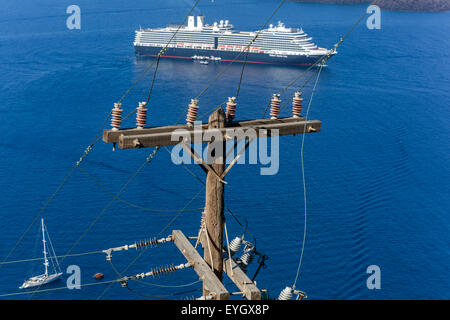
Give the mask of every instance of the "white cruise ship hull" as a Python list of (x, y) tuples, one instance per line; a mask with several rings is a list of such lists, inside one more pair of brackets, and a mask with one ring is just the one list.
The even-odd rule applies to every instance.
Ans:
[[(273, 53), (257, 53), (249, 52), (246, 58), (247, 53), (239, 51), (227, 51), (211, 49), (198, 49), (176, 48), (167, 48), (164, 54), (162, 57), (166, 58), (191, 60), (197, 56), (215, 57), (220, 59), (220, 61), (229, 62), (227, 61), (243, 62), (259, 64), (275, 64), (284, 65), (309, 66), (315, 63), (319, 60), (327, 55), (329, 51), (324, 51), (318, 50), (309, 54), (301, 54)], [(135, 45), (135, 51), (138, 56), (156, 57), (163, 47), (154, 47), (142, 45)]]

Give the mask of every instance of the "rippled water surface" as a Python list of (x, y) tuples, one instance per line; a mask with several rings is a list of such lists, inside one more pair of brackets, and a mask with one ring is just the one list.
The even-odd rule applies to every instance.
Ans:
[[(338, 54), (323, 71), (311, 107), (310, 118), (322, 120), (322, 132), (305, 136), (305, 167), (308, 215), (305, 253), (297, 288), (306, 291), (310, 299), (407, 299), (450, 298), (449, 257), (450, 196), (449, 147), (449, 13), (412, 13), (382, 12), (382, 30), (368, 30), (362, 23), (340, 47)], [(69, 31), (65, 25), (67, 1), (20, 1), (0, 4), (0, 125), (3, 135), (0, 141), (0, 256), (3, 260), (96, 134), (112, 106), (147, 67), (151, 60), (136, 60), (132, 46), (133, 31), (141, 26), (157, 27), (181, 21), (192, 1), (78, 1), (82, 16), (82, 30)], [(268, 255), (267, 267), (257, 276), (258, 286), (275, 296), (287, 285), (292, 285), (296, 274), (304, 225), (304, 210), (300, 163), (300, 136), (281, 138), (279, 174), (261, 177), (258, 165), (238, 165), (231, 171), (226, 188), (226, 204), (234, 213), (247, 219), (249, 231), (256, 237), (258, 250)], [(76, 253), (95, 251), (158, 235), (165, 236), (173, 229), (182, 228), (187, 235), (195, 235), (199, 225), (199, 211), (184, 212), (164, 231), (176, 214), (145, 211), (115, 201), (71, 252)], [(57, 254), (65, 254), (112, 199), (78, 169), (45, 211), (44, 215)], [(125, 200), (152, 209), (179, 210), (202, 189), (202, 185), (180, 166), (173, 165), (167, 150), (161, 149), (150, 165), (146, 165), (120, 196)], [(155, 125), (175, 123), (187, 105), (225, 65), (219, 64), (202, 65), (190, 62), (162, 60), (150, 104), (149, 121)], [(282, 20), (289, 26), (302, 26), (320, 46), (332, 47), (365, 10), (365, 6), (349, 6), (288, 3), (281, 8), (272, 21)], [(284, 87), (304, 69), (288, 67), (247, 65), (238, 105), (238, 118), (261, 118), (270, 95)], [(80, 165), (111, 192), (119, 191), (152, 150), (111, 151), (111, 146), (100, 142)], [(201, 1), (195, 13), (204, 13), (208, 22), (228, 18), (239, 30), (258, 29), (277, 6), (278, 1), (216, 1)], [(199, 279), (191, 269), (129, 286), (146, 295), (177, 299), (200, 294), (200, 285), (176, 288), (161, 288), (152, 285), (183, 285)], [(143, 298), (115, 284), (105, 292), (106, 285), (89, 286), (78, 290), (60, 290), (34, 294), (33, 299), (127, 299)], [(236, 92), (241, 66), (234, 65), (201, 97), (199, 114), (203, 114)], [(184, 259), (171, 243), (147, 251), (127, 270), (126, 275), (142, 272), (159, 265), (183, 263)], [(118, 277), (102, 253), (64, 259), (62, 268), (75, 264), (81, 267), (83, 284), (91, 283), (93, 273), (104, 272), (106, 281)], [(0, 294), (17, 292), (25, 277), (42, 270), (37, 262), (2, 265), (0, 272)], [(38, 226), (34, 225), (9, 259), (14, 260), (39, 257)], [(147, 75), (124, 101), (125, 111), (130, 111), (145, 99), (151, 78)], [(381, 267), (381, 290), (368, 290), (366, 268), (373, 264)], [(113, 254), (114, 267), (123, 271), (140, 253), (131, 251)], [(229, 237), (239, 235), (242, 229), (227, 215)], [(192, 209), (204, 206), (203, 192), (188, 207)], [(198, 167), (189, 166), (195, 174), (203, 178), (203, 173)], [(64, 279), (45, 288), (64, 287)], [(308, 98), (313, 86), (311, 82), (304, 90)], [(294, 87), (281, 98), (291, 99)], [(28, 294), (8, 298), (26, 298)]]

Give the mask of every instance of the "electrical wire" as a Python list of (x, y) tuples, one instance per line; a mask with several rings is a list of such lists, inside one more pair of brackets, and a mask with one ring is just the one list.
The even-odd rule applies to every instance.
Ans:
[[(243, 50), (238, 53), (227, 65), (222, 71), (218, 73), (214, 79), (208, 83), (206, 87), (199, 93), (195, 99), (198, 99), (211, 87), (213, 83), (217, 81), (220, 77), (233, 63), (237, 61), (237, 60), (245, 51), (249, 49), (251, 45), (259, 36), (262, 31), (276, 13), (279, 10), (286, 0), (282, 0), (281, 2), (266, 21), (264, 24), (258, 31), (254, 37)], [(243, 74), (243, 71), (241, 71), (241, 74)], [(238, 88), (239, 90), (240, 85), (240, 83)]]
[[(192, 7), (181, 23), (173, 34), (172, 36), (167, 43), (163, 48), (158, 55), (158, 59), (153, 61), (153, 63), (149, 65), (150, 66), (146, 69), (144, 71), (140, 76), (118, 101), (120, 104), (123, 100), (131, 91), (142, 79), (155, 63), (159, 64), (159, 60), (160, 56), (162, 56), (168, 47), (170, 43), (181, 28), (185, 23), (188, 17), (196, 7), (198, 4), (200, 0), (197, 0)], [(154, 77), (156, 76), (156, 72), (155, 71)]]
[[(302, 180), (303, 184), (304, 202), (304, 228), (300, 259), (298, 264), (296, 276), (292, 287), (294, 290), (297, 283), (300, 272), (303, 259), (305, 244), (306, 240), (307, 220), (307, 211), (306, 188), (305, 176), (304, 165), (304, 148), (305, 134), (302, 135), (301, 154)], [(317, 76), (311, 95), (308, 105), (305, 117), (305, 120), (307, 120), (314, 95), (321, 72), (323, 68), (324, 63), (322, 63), (318, 72)], [(359, 24), (363, 20), (367, 13), (365, 12), (353, 25), (350, 29), (340, 40), (335, 46), (335, 49), (344, 41)], [(379, 0), (376, 0), (371, 3), (371, 5), (375, 5)], [(306, 131), (306, 125), (304, 129)]]
[[(104, 214), (107, 210), (114, 202), (117, 199), (113, 198), (103, 209), (97, 216), (95, 219), (88, 227), (78, 239), (67, 252), (61, 260), (62, 264), (65, 259), (78, 244), (99, 220)], [(144, 168), (146, 164), (150, 163), (156, 154), (160, 147), (158, 146), (154, 148), (152, 153), (148, 156), (144, 162), (135, 172), (128, 180), (125, 184), (119, 191), (115, 196), (119, 196), (134, 179), (140, 171)], [(38, 291), (42, 284), (38, 286), (34, 291)], [(28, 298), (30, 299), (35, 295), (33, 294)]]
[[(301, 87), (297, 90), (301, 92), (304, 88), (313, 78), (317, 73), (312, 72), (308, 78), (308, 80), (307, 78)], [(280, 107), (280, 112), (292, 101), (286, 100)], [(269, 104), (270, 106), (270, 103)]]
[(52, 195), (47, 201), (38, 213), (34, 218), (27, 228), (22, 234), (21, 236), (16, 242), (7, 255), (0, 264), (0, 269), (14, 252), (19, 245), (42, 214), (67, 182), (72, 175), (76, 168), (80, 165), (82, 161), (89, 153), (92, 149), (95, 144), (99, 141), (101, 137), (100, 133), (101, 133), (109, 118), (112, 112), (110, 112), (104, 121), (100, 129), (97, 133), (92, 142), (86, 149), (84, 153), (76, 163), (65, 177), (56, 190)]
[[(14, 252), (18, 246), (23, 240), (26, 235), (48, 206), (72, 175), (75, 170), (79, 165), (83, 158), (87, 155), (86, 151), (85, 153), (76, 164), (69, 172), (65, 177), (62, 182), (55, 191), (35, 217), (31, 223), (15, 244), (7, 255), (2, 261), (3, 263), (0, 264), (0, 270), (4, 264)], [(119, 100), (120, 103), (143, 78), (156, 62), (158, 68), (160, 56), (164, 53), (168, 46), (180, 29), (185, 22), (188, 17), (192, 12), (198, 4), (200, 0), (197, 0), (184, 19), (172, 36), (169, 41), (161, 51), (159, 55), (157, 60), (152, 63), (140, 76), (125, 93)], [(101, 136), (100, 134), (105, 126), (113, 111), (110, 111), (92, 142), (89, 146), (87, 150), (91, 150), (94, 145), (100, 140)], [(147, 100), (148, 103), (156, 76), (157, 67), (155, 71), (153, 78), (152, 83)], [(135, 111), (126, 116), (128, 117)]]
[[(62, 188), (74, 171), (79, 165), (83, 158), (83, 155), (75, 166), (69, 172), (61, 183), (29, 226), (16, 243), (0, 265), (0, 269), (5, 264), (7, 264), (7, 260), (15, 250), (20, 243), (42, 213)], [(98, 217), (72, 247), (64, 257), (71, 256), (69, 253), (79, 242), (98, 220), (100, 217)], [(364, 14), (341, 39), (340, 43), (351, 33), (365, 16), (367, 14)], [(307, 114), (308, 114), (313, 95), (324, 63), (327, 60), (323, 60), (323, 62), (318, 73), (318, 75), (308, 107)], [(304, 242), (306, 241), (303, 241), (301, 258), (300, 259), (297, 275), (294, 284), (294, 288), (299, 275), (304, 248)], [(147, 102), (149, 101), (152, 89), (155, 81), (157, 68), (155, 68), (155, 71), (148, 97)], [(88, 148), (84, 155), (85, 157), (98, 141), (97, 137), (98, 133), (92, 144)], [(305, 227), (304, 240), (306, 236), (306, 195), (305, 182), (304, 185), (305, 207)], [(139, 172), (143, 166), (142, 166), (120, 191), (117, 195), (119, 195)], [(245, 62), (241, 72), (241, 77), (239, 82), (237, 94), (238, 94), (242, 80), (245, 64)], [(136, 82), (125, 94), (119, 101), (122, 101), (136, 84)], [(197, 98), (204, 94), (212, 83), (209, 84), (200, 94)], [(106, 119), (99, 132), (101, 132), (111, 114), (111, 112)], [(304, 136), (303, 134), (302, 147), (302, 166), (303, 164), (303, 152)], [(280, 5), (271, 16), (272, 17), (285, 1), (283, 0)], [(236, 61), (237, 59), (244, 51), (242, 51), (229, 65)], [(248, 46), (248, 48), (257, 37), (262, 29), (261, 29), (252, 41)], [(156, 62), (158, 67), (160, 56), (164, 53), (162, 52), (158, 57)], [(173, 36), (166, 45), (165, 50), (170, 42), (176, 34), (176, 31)], [(195, 8), (199, 1), (197, 0), (190, 12)], [(222, 73), (219, 73), (217, 77), (212, 81), (215, 82)], [(304, 180), (304, 169), (302, 168), (303, 182)], [(178, 215), (168, 224), (170, 225), (179, 215)], [(109, 204), (100, 215), (101, 216), (109, 206)], [(379, 0), (375, 0), (372, 4), (376, 4)], [(320, 62), (320, 58), (312, 67)], [(181, 24), (177, 30), (177, 31), (181, 28)], [(187, 19), (187, 15), (185, 20)], [(308, 70), (304, 72), (310, 71)]]
[[(245, 221), (246, 226), (244, 227), (238, 218), (236, 217), (240, 216), (235, 214), (226, 206), (225, 205), (225, 210), (231, 215), (240, 226), (243, 229), (244, 233), (249, 235), (253, 238), (255, 247), (256, 249), (256, 238), (253, 234), (249, 232), (247, 228), (248, 226), (248, 222), (246, 218), (242, 216), (241, 216)], [(197, 180), (203, 185), (206, 186), (205, 182), (202, 179), (183, 164), (182, 167)], [(169, 148), (165, 147), (166, 151), (170, 154)]]
[[(299, 276), (302, 263), (303, 259), (305, 244), (306, 240), (307, 222), (307, 207), (306, 184), (305, 180), (304, 159), (304, 145), (306, 133), (306, 127), (305, 125), (304, 130), (302, 137), (301, 150), (301, 157), (302, 179), (303, 186), (304, 202), (304, 227), (302, 245), (301, 249), (301, 253), (298, 265), (297, 272), (294, 283), (292, 287), (294, 290)], [(321, 66), (318, 73), (311, 95), (308, 105), (305, 117), (305, 121), (307, 121), (311, 105), (314, 95), (323, 66)]]
[[(279, 91), (280, 94), (284, 93), (287, 90), (312, 69), (320, 63), (323, 65), (331, 56), (329, 52), (328, 54), (324, 55), (319, 58), (310, 66), (290, 82), (284, 88)], [(335, 45), (333, 49), (331, 49), (335, 51), (340, 44), (349, 36), (364, 18), (367, 14), (365, 11), (359, 18), (345, 34), (345, 35), (341, 37), (339, 41)], [(267, 112), (270, 105), (270, 98), (268, 103), (263, 114), (263, 119)], [(376, 5), (379, 0), (374, 0), (370, 5)], [(306, 85), (307, 81), (302, 88)]]
[[(16, 260), (12, 260), (0, 263), (1, 264), (13, 264), (18, 263), (29, 262), (43, 260), (45, 259), (42, 257), (39, 258), (35, 258)], [(81, 256), (102, 253), (102, 251), (91, 251), (93, 252), (75, 253), (77, 254), (64, 255), (56, 256), (56, 258), (69, 257)]]
[[(0, 294), (0, 297), (6, 297), (20, 295), (25, 295), (30, 294), (34, 295), (36, 293), (50, 292), (53, 291), (68, 289), (68, 288), (69, 287), (66, 286), (62, 287), (53, 288), (45, 289), (41, 289), (37, 291), (36, 290), (32, 291), (27, 291), (11, 293), (4, 294)], [(84, 284), (80, 284), (80, 287), (84, 287), (91, 286), (115, 283), (118, 281), (116, 280), (112, 280), (108, 281), (96, 282)]]
[[(132, 203), (121, 198), (117, 196), (113, 192), (109, 190), (88, 172), (80, 167), (78, 169), (90, 179), (105, 193), (109, 195), (119, 201), (131, 207), (139, 209), (145, 211), (155, 212), (166, 213), (175, 213), (180, 211), (178, 210), (172, 210), (156, 209), (145, 207)], [(185, 211), (187, 212), (197, 212), (202, 210), (205, 208), (194, 208), (196, 209), (191, 209)]]
[[(206, 187), (203, 187), (180, 211), (173, 219), (169, 221), (169, 223), (160, 231), (156, 237), (158, 237), (176, 220), (185, 210), (198, 196), (204, 189)], [(114, 266), (113, 270), (117, 273), (118, 278), (120, 279), (124, 273), (128, 271), (129, 268), (137, 262), (137, 261), (143, 254), (148, 248), (146, 247), (138, 254), (132, 262), (128, 264), (126, 268), (121, 272), (119, 272)], [(100, 300), (109, 290), (112, 286), (112, 284), (111, 284), (98, 296), (97, 300)], [(111, 261), (110, 260), (111, 265), (113, 265)]]
[(259, 34), (266, 26), (276, 13), (282, 6), (285, 2), (287, 0), (282, 0), (278, 6), (272, 14), (266, 21), (262, 28), (261, 27), (259, 31), (255, 37), (247, 46), (245, 50), (246, 50), (246, 54), (241, 71), (240, 75), (240, 79), (238, 85), (236, 95), (235, 97), (238, 98), (240, 91), (241, 85), (246, 64), (247, 64), (248, 58), (249, 53), (251, 44), (255, 41)]

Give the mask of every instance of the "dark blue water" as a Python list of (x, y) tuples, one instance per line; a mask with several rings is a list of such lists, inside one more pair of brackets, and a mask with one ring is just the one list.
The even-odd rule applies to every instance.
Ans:
[[(450, 13), (414, 13), (382, 12), (382, 30), (369, 30), (362, 23), (339, 49), (339, 53), (322, 72), (309, 117), (323, 121), (321, 133), (306, 136), (305, 148), (308, 218), (305, 253), (297, 288), (306, 291), (311, 299), (411, 299), (450, 298), (450, 226), (449, 77)], [(65, 10), (71, 1), (38, 1), (22, 0), (0, 4), (0, 126), (2, 130), (0, 166), (0, 257), (4, 258), (89, 144), (113, 105), (150, 62), (136, 60), (132, 46), (133, 32), (139, 25), (155, 27), (181, 21), (192, 1), (92, 1), (78, 0), (82, 16), (82, 30), (67, 30)], [(258, 250), (271, 257), (257, 279), (259, 287), (268, 289), (272, 297), (294, 282), (303, 234), (303, 197), (300, 166), (300, 136), (280, 139), (280, 172), (273, 176), (261, 176), (257, 165), (237, 165), (231, 172), (226, 189), (226, 203), (232, 211), (248, 220), (250, 232), (256, 236)], [(76, 171), (45, 212), (44, 216), (57, 254), (64, 255), (95, 219), (111, 198), (80, 171)], [(121, 196), (125, 200), (150, 208), (170, 210), (181, 209), (203, 186), (181, 167), (171, 164), (169, 152), (162, 149), (151, 164), (146, 166)], [(151, 100), (150, 121), (153, 125), (174, 123), (191, 98), (197, 95), (224, 65), (201, 65), (189, 62), (162, 61)], [(116, 201), (105, 213), (74, 249), (73, 253), (101, 250), (157, 235), (176, 214), (142, 211)], [(365, 6), (350, 6), (286, 3), (272, 21), (282, 20), (289, 26), (302, 26), (320, 46), (332, 47), (365, 10)], [(247, 65), (238, 106), (238, 119), (261, 117), (269, 96), (287, 85), (302, 69), (286, 67)], [(153, 150), (111, 151), (111, 146), (99, 142), (81, 165), (109, 189), (116, 193)], [(278, 1), (261, 0), (201, 1), (197, 13), (205, 13), (207, 21), (230, 19), (237, 29), (258, 29), (276, 6)], [(146, 251), (125, 274), (130, 275), (161, 265), (183, 263), (184, 259), (171, 243)], [(235, 93), (241, 66), (231, 67), (200, 100), (201, 114)], [(116, 275), (103, 254), (66, 258), (63, 268), (75, 263), (81, 267), (83, 284), (93, 283), (93, 273), (103, 272), (106, 280), (114, 280)], [(0, 268), (0, 294), (19, 292), (18, 287), (30, 273), (41, 271), (38, 263), (16, 263)], [(98, 285), (35, 294), (32, 299), (97, 299), (107, 286)], [(202, 286), (166, 288), (130, 283), (130, 287), (147, 295), (173, 295), (166, 298), (176, 299), (200, 295), (200, 291), (185, 293)], [(39, 257), (38, 225), (34, 225), (9, 260)], [(146, 280), (148, 284), (181, 286), (198, 279), (193, 270), (184, 270), (163, 277)], [(182, 228), (187, 235), (195, 235), (199, 225), (199, 212), (188, 212), (181, 215), (162, 235), (166, 236), (171, 229)], [(150, 75), (137, 85), (124, 102), (125, 111), (132, 111), (145, 98), (151, 79)], [(381, 290), (368, 290), (366, 268), (373, 264), (381, 267)], [(143, 298), (115, 284), (102, 299), (128, 299)], [(137, 256), (138, 251), (113, 254), (114, 264), (121, 271)], [(227, 215), (229, 237), (239, 235), (242, 229)], [(204, 199), (202, 193), (189, 208), (203, 207)], [(54, 288), (64, 286), (65, 279), (45, 287)], [(195, 166), (189, 167), (202, 178), (204, 173)], [(305, 97), (311, 94), (311, 84), (305, 88)], [(295, 87), (282, 97), (290, 99)], [(7, 298), (28, 298), (20, 295)]]

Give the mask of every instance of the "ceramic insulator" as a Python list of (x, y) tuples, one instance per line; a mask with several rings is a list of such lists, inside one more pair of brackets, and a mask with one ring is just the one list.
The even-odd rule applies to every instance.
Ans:
[(237, 99), (234, 97), (229, 97), (226, 106), (226, 119), (229, 121), (233, 121), (234, 117), (235, 119), (236, 111), (236, 105), (237, 105), (235, 101)]
[(282, 290), (278, 298), (278, 300), (291, 300), (293, 295), (293, 291), (294, 291), (292, 287), (287, 286), (286, 288)]
[(292, 111), (293, 117), (298, 117), (301, 115), (302, 107), (302, 102), (303, 100), (301, 96), (303, 94), (300, 92), (295, 92), (293, 99), (292, 106)]
[(230, 252), (232, 256), (237, 252), (239, 251), (242, 245), (242, 239), (240, 237), (236, 237), (230, 242), (229, 246)]
[(186, 122), (189, 124), (193, 124), (196, 120), (199, 106), (198, 105), (198, 100), (196, 99), (191, 99), (191, 102), (188, 107), (188, 111), (186, 119)]
[(123, 109), (121, 109), (121, 103), (114, 103), (114, 108), (112, 109), (111, 120), (111, 125), (113, 128), (113, 130), (118, 130), (121, 124), (122, 118), (122, 113)]
[(278, 94), (274, 94), (271, 99), (271, 103), (270, 114), (272, 119), (276, 119), (279, 117), (280, 109), (280, 102), (281, 104), (280, 95)]
[(142, 128), (146, 125), (147, 115), (147, 108), (145, 107), (147, 103), (145, 102), (139, 102), (139, 106), (136, 111), (136, 122), (137, 128)]

